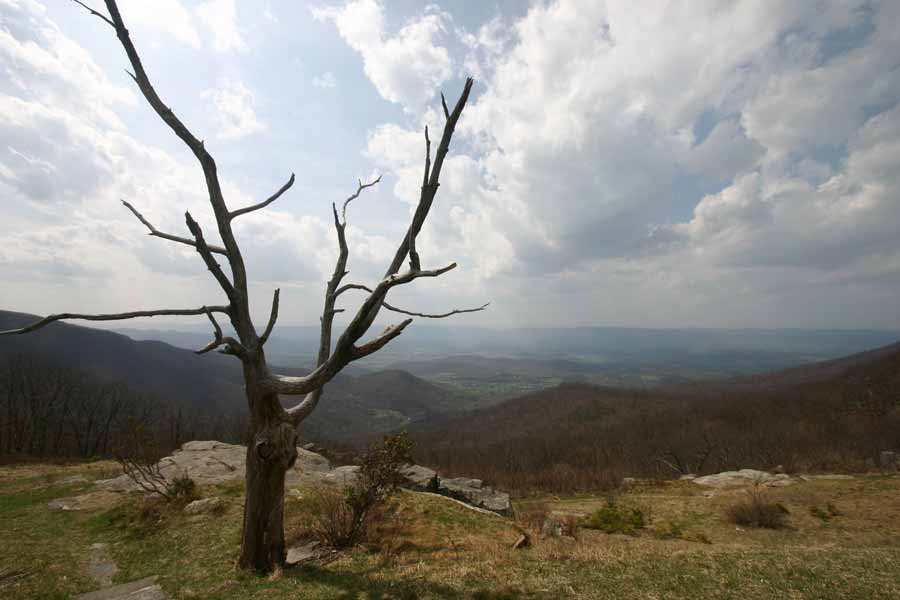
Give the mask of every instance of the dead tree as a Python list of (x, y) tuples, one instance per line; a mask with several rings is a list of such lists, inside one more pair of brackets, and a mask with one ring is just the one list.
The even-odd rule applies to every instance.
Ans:
[[(332, 206), (339, 253), (333, 274), (326, 287), (317, 365), (307, 376), (284, 376), (269, 371), (263, 348), (275, 325), (279, 308), (279, 290), (274, 290), (268, 322), (260, 335), (251, 318), (247, 271), (232, 226), (234, 219), (272, 204), (293, 185), (294, 176), (266, 200), (244, 208), (229, 209), (223, 196), (215, 161), (204, 145), (159, 97), (148, 76), (126, 28), (115, 0), (105, 0), (108, 15), (94, 10), (78, 0), (73, 0), (113, 28), (133, 69), (129, 73), (154, 111), (200, 162), (222, 246), (208, 243), (199, 225), (187, 211), (184, 216), (190, 237), (161, 232), (128, 202), (124, 204), (153, 236), (194, 247), (223, 291), (228, 302), (185, 309), (142, 310), (115, 314), (94, 315), (67, 313), (50, 315), (26, 327), (2, 333), (22, 335), (63, 319), (105, 321), (157, 316), (207, 315), (214, 331), (214, 339), (197, 353), (215, 350), (236, 357), (241, 362), (250, 417), (252, 435), (246, 455), (246, 495), (239, 565), (261, 571), (270, 571), (284, 563), (283, 502), (285, 473), (296, 461), (297, 426), (314, 410), (321, 397), (323, 388), (345, 365), (376, 352), (402, 333), (413, 319), (409, 318), (390, 326), (369, 341), (360, 342), (383, 309), (423, 317), (441, 317), (480, 310), (487, 306), (438, 314), (414, 313), (393, 307), (385, 301), (390, 290), (421, 278), (437, 277), (457, 267), (456, 262), (437, 269), (422, 269), (415, 242), (434, 200), (439, 184), (439, 177), (454, 129), (467, 102), (473, 82), (469, 78), (452, 112), (442, 97), (445, 125), (432, 162), (431, 143), (425, 127), (425, 165), (420, 197), (412, 220), (380, 282), (371, 287), (358, 284), (341, 284), (347, 273), (348, 248), (345, 236), (347, 206), (367, 188), (379, 182), (359, 183), (356, 191), (340, 207)], [(367, 294), (342, 334), (332, 343), (333, 317), (346, 309), (336, 307), (342, 294), (356, 290)], [(215, 315), (226, 315), (238, 337), (224, 336)], [(279, 395), (303, 395), (303, 400), (289, 409), (283, 409)], [(225, 257), (230, 274), (218, 263), (218, 257)]]

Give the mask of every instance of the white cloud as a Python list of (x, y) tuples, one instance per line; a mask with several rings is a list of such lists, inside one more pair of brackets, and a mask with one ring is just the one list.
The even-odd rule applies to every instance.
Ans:
[(237, 18), (235, 0), (207, 0), (195, 8), (196, 15), (206, 27), (212, 38), (212, 48), (217, 52), (246, 51), (250, 48), (244, 40), (239, 27)]
[(162, 45), (161, 34), (170, 35), (179, 41), (195, 48), (200, 48), (201, 42), (190, 11), (178, 0), (155, 0), (151, 3), (144, 0), (125, 0), (119, 2), (121, 13), (127, 25), (131, 28), (137, 28), (139, 32), (146, 32), (153, 35), (140, 36), (140, 40), (153, 44)]
[(426, 102), (434, 97), (441, 84), (452, 76), (452, 62), (447, 48), (436, 44), (436, 37), (446, 29), (450, 15), (435, 8), (406, 22), (396, 34), (390, 36), (385, 30), (384, 8), (375, 0), (354, 0), (339, 8), (313, 8), (312, 13), (316, 20), (333, 22), (342, 38), (354, 49), (362, 55), (365, 72), (382, 97), (389, 101), (399, 103), (409, 112), (421, 113)]
[[(900, 73), (892, 65), (900, 51), (894, 30), (900, 17), (897, 3), (874, 4), (874, 33), (865, 34), (866, 3), (791, 3), (774, 7), (746, 1), (718, 8), (699, 2), (638, 11), (631, 2), (594, 3), (563, 0), (534, 6), (513, 28), (514, 41), (492, 61), (483, 61), (485, 90), (466, 111), (460, 125), (477, 168), (455, 172), (470, 181), (454, 192), (448, 163), (432, 220), (433, 246), (459, 251), (461, 260), (476, 264), (476, 277), (510, 277), (523, 283), (540, 274), (547, 305), (585, 302), (583, 322), (641, 322), (657, 306), (666, 306), (667, 323), (721, 324), (731, 317), (718, 287), (740, 291), (735, 306), (747, 324), (809, 323), (810, 315), (778, 305), (780, 301), (821, 302), (822, 281), (833, 281), (835, 298), (847, 298), (847, 278), (823, 279), (823, 273), (872, 269), (874, 256), (895, 263), (900, 260), (895, 240), (900, 236), (896, 109), (871, 118), (871, 114), (900, 101)], [(368, 154), (397, 175), (396, 195), (414, 202), (423, 143), (418, 129), (383, 124), (369, 137)], [(552, 292), (561, 281), (581, 276), (601, 300), (594, 304)], [(831, 53), (830, 33), (858, 37), (848, 50)], [(900, 326), (900, 314), (883, 307), (866, 317)], [(482, 44), (475, 36), (463, 37), (470, 49)], [(638, 302), (633, 294), (647, 294), (651, 303)]]
[(216, 112), (215, 118), (220, 128), (217, 134), (219, 138), (228, 139), (241, 138), (249, 135), (266, 131), (268, 126), (259, 119), (254, 109), (254, 95), (242, 82), (226, 78), (221, 81), (218, 88), (205, 91), (202, 96), (209, 98)]
[(312, 83), (315, 86), (324, 89), (334, 89), (337, 85), (337, 80), (332, 72), (329, 71), (313, 78)]
[[(63, 36), (37, 5), (11, 6), (0, 1), (0, 16), (4, 23), (17, 23), (16, 36), (0, 28), (0, 66), (16, 74), (17, 84), (10, 89), (0, 86), (0, 197), (4, 197), (0, 234), (0, 280), (16, 284), (0, 286), (0, 307), (46, 314), (59, 311), (110, 312), (141, 308), (190, 307), (221, 300), (221, 293), (192, 248), (146, 236), (146, 230), (119, 202), (127, 198), (160, 230), (185, 236), (184, 211), (189, 210), (203, 228), (208, 240), (218, 242), (200, 168), (188, 157), (182, 162), (160, 148), (137, 141), (128, 134), (114, 111), (132, 97), (122, 92), (72, 40)], [(320, 313), (322, 285), (333, 269), (337, 249), (331, 222), (272, 209), (242, 216), (235, 225), (251, 278), (251, 291), (264, 321), (273, 286), (281, 284), (284, 319), (296, 321)], [(375, 262), (385, 263), (385, 240), (355, 227), (349, 235), (357, 275), (370, 273)], [(260, 124), (233, 106), (233, 99), (214, 93), (209, 98), (225, 107), (226, 133), (245, 132)], [(248, 205), (259, 201), (222, 176), (223, 191), (230, 206)], [(246, 100), (246, 88), (235, 82), (226, 82), (223, 89)], [(67, 71), (77, 60), (81, 79)]]

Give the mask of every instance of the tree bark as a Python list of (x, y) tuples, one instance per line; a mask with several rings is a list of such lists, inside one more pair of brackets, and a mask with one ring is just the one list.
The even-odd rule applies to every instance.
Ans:
[(277, 394), (262, 391), (259, 383), (266, 372), (264, 358), (243, 365), (248, 401), (251, 411), (251, 437), (247, 447), (245, 480), (246, 484), (241, 547), (239, 567), (269, 573), (284, 565), (286, 557), (283, 522), (285, 473), (295, 464), (297, 456), (297, 435), (296, 428), (282, 407)]

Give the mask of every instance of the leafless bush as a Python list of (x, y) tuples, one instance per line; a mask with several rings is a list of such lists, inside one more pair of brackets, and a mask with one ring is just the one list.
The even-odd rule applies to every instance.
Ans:
[(317, 489), (310, 493), (306, 500), (306, 507), (311, 519), (309, 533), (335, 548), (349, 547), (363, 540), (380, 516), (386, 515), (383, 509), (385, 500), (398, 489), (403, 480), (400, 468), (412, 462), (411, 455), (412, 442), (403, 434), (391, 436), (385, 436), (381, 442), (373, 444), (363, 456), (357, 481), (342, 491), (331, 489)]
[(789, 512), (782, 504), (769, 500), (761, 486), (755, 486), (748, 491), (745, 498), (728, 507), (726, 514), (729, 521), (737, 525), (759, 528), (776, 529), (784, 528), (787, 524), (787, 516)]
[(186, 503), (195, 497), (196, 489), (195, 483), (188, 475), (186, 471), (174, 477), (170, 477), (163, 473), (160, 457), (162, 453), (155, 437), (142, 426), (138, 425), (134, 428), (130, 443), (119, 447), (116, 452), (116, 458), (125, 474), (145, 492), (162, 498), (169, 502)]

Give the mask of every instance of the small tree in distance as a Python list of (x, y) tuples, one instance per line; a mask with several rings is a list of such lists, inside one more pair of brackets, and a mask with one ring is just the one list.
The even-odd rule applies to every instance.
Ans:
[[(383, 309), (418, 317), (437, 318), (482, 310), (487, 306), (435, 314), (410, 312), (392, 306), (385, 301), (389, 290), (422, 278), (437, 277), (457, 267), (456, 262), (434, 270), (422, 269), (415, 241), (431, 207), (439, 185), (439, 177), (454, 129), (469, 97), (473, 79), (466, 79), (462, 94), (451, 112), (441, 94), (445, 123), (432, 164), (431, 142), (425, 127), (425, 165), (420, 197), (413, 218), (380, 282), (372, 287), (354, 283), (343, 284), (349, 252), (345, 235), (348, 205), (365, 189), (378, 183), (380, 177), (369, 183), (359, 181), (355, 193), (345, 200), (340, 210), (333, 203), (333, 216), (339, 251), (333, 274), (326, 287), (316, 367), (304, 377), (278, 375), (269, 370), (263, 349), (277, 321), (279, 306), (279, 289), (274, 290), (269, 319), (261, 335), (251, 319), (247, 275), (241, 251), (232, 229), (232, 222), (242, 215), (267, 207), (294, 184), (294, 175), (275, 193), (260, 203), (237, 209), (228, 209), (219, 183), (216, 162), (200, 141), (158, 96), (149, 79), (125, 25), (115, 0), (105, 0), (108, 15), (97, 11), (78, 0), (72, 0), (113, 28), (134, 71), (129, 73), (156, 114), (186, 144), (201, 165), (222, 246), (207, 243), (200, 226), (187, 211), (185, 217), (190, 238), (159, 231), (130, 204), (122, 202), (149, 231), (150, 235), (195, 248), (226, 296), (227, 303), (196, 308), (147, 310), (97, 315), (65, 313), (51, 315), (25, 327), (0, 334), (24, 334), (63, 319), (105, 321), (157, 316), (207, 315), (213, 329), (213, 340), (196, 353), (201, 354), (215, 350), (235, 357), (241, 362), (251, 425), (246, 464), (246, 492), (239, 566), (267, 573), (285, 564), (283, 517), (285, 472), (296, 462), (297, 426), (317, 407), (324, 386), (347, 364), (376, 352), (399, 335), (412, 321), (411, 317), (389, 327), (369, 341), (359, 343)], [(345, 310), (335, 307), (340, 296), (349, 291), (364, 291), (367, 295), (335, 344), (331, 344), (334, 315)], [(215, 314), (226, 315), (238, 337), (224, 336)], [(283, 408), (278, 395), (303, 395), (304, 399), (290, 409)], [(230, 274), (219, 265), (217, 256), (226, 257)], [(401, 269), (408, 257), (408, 268)]]

